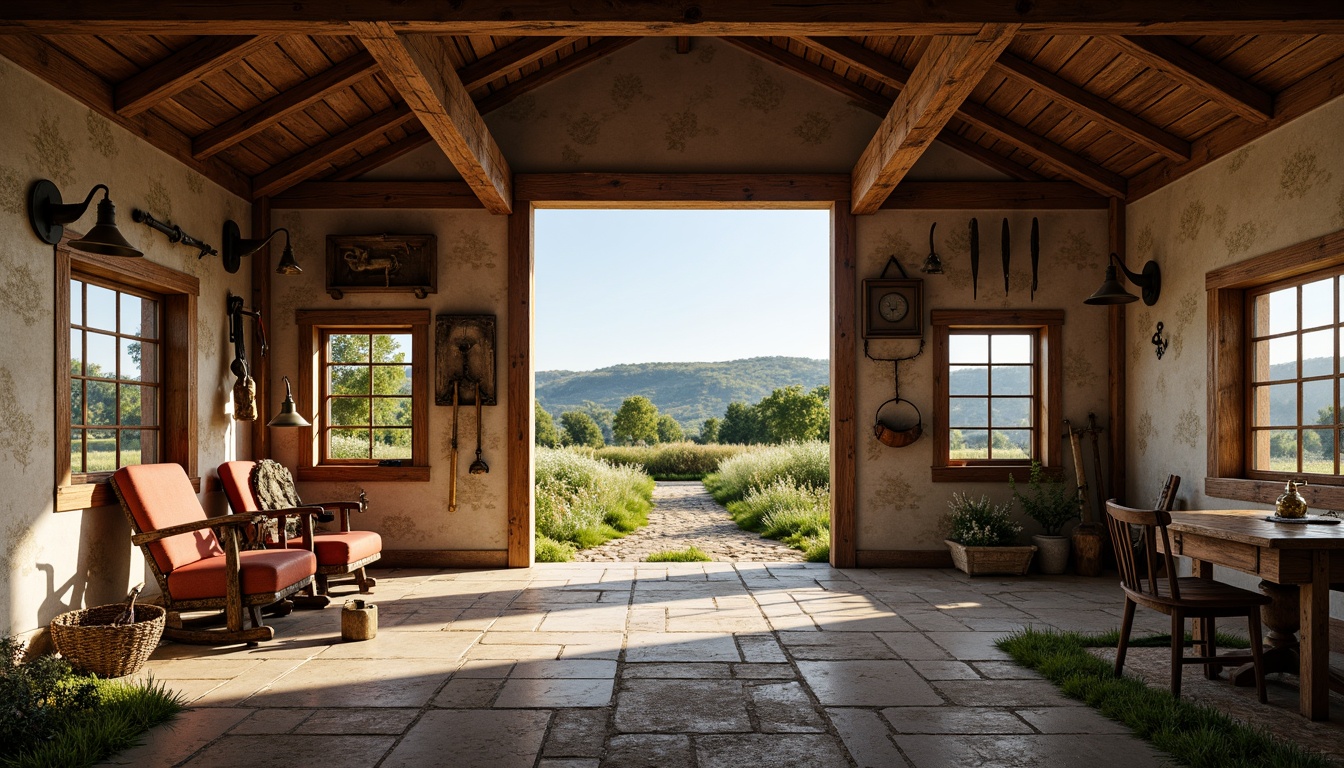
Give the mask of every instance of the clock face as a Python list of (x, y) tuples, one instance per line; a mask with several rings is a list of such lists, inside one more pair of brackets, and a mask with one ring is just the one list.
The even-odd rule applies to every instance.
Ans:
[(901, 293), (891, 292), (881, 297), (878, 308), (882, 318), (890, 322), (897, 322), (904, 318), (909, 311), (909, 302)]

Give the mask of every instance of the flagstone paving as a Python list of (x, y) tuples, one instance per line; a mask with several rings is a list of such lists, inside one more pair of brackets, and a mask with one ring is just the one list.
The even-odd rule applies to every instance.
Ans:
[[(378, 571), (379, 636), (371, 641), (342, 643), (338, 607), (298, 612), (273, 621), (278, 637), (256, 648), (163, 645), (144, 671), (191, 699), (193, 707), (170, 726), (153, 729), (145, 744), (116, 756), (109, 764), (144, 766), (434, 766), (510, 768), (691, 768), (761, 766), (845, 767), (1072, 766), (1137, 768), (1166, 762), (1150, 746), (1005, 658), (992, 642), (1009, 626), (1117, 627), (1121, 602), (1114, 580), (1040, 577), (971, 580), (951, 570), (845, 570), (804, 563), (569, 564), (503, 571)], [(1139, 613), (1136, 632), (1160, 632), (1166, 617)], [(1274, 716), (1295, 718), (1290, 700)], [(1224, 688), (1252, 702), (1254, 690)], [(1187, 684), (1200, 677), (1191, 666)]]
[(717, 562), (803, 562), (802, 553), (779, 542), (739, 528), (722, 506), (718, 504), (699, 481), (659, 481), (655, 487), (649, 525), (629, 535), (577, 553), (574, 560), (581, 562), (642, 562), (655, 551), (682, 550), (695, 545)]

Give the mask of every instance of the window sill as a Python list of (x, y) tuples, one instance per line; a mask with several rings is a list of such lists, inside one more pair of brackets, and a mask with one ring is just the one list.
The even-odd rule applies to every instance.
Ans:
[[(75, 484), (55, 487), (55, 511), (60, 512), (80, 510), (113, 505), (117, 505), (118, 501), (108, 479), (96, 482)], [(194, 492), (199, 492), (202, 480), (198, 477), (190, 478)]]
[[(1211, 497), (1270, 505), (1274, 505), (1278, 497), (1283, 493), (1286, 481), (1206, 477), (1204, 493)], [(1319, 509), (1344, 509), (1344, 487), (1335, 485), (1311, 484), (1299, 487), (1299, 491), (1307, 502), (1308, 506)]]
[(328, 465), (313, 467), (300, 467), (297, 472), (297, 479), (301, 481), (318, 482), (350, 482), (354, 481), (375, 482), (428, 482), (430, 478), (430, 466), (412, 466), (390, 467), (367, 465)]
[[(1027, 464), (1015, 465), (976, 465), (954, 466), (932, 466), (931, 473), (933, 482), (1007, 482), (1011, 476), (1018, 482), (1027, 483), (1031, 467)], [(1045, 467), (1046, 472), (1052, 476), (1060, 472), (1060, 467)]]

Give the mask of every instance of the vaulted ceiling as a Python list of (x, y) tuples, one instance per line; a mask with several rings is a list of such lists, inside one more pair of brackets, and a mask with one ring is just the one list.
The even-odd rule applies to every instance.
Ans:
[[(351, 180), (425, 144), (437, 142), (487, 208), (501, 213), (512, 209), (511, 171), (480, 116), (650, 34), (724, 32), (723, 41), (840, 93), (853, 103), (886, 119), (854, 171), (856, 202), (865, 192), (879, 202), (933, 137), (1016, 179), (1068, 181), (1092, 192), (1125, 200), (1142, 196), (1344, 92), (1344, 8), (1310, 4), (1294, 19), (1263, 22), (1259, 17), (1091, 21), (1062, 16), (987, 23), (956, 19), (869, 22), (780, 10), (778, 19), (684, 24), (688, 9), (672, 9), (665, 21), (640, 11), (610, 10), (612, 18), (469, 14), (454, 23), (468, 34), (442, 34), (448, 12), (346, 22), (285, 17), (285, 3), (259, 2), (255, 18), (230, 17), (204, 3), (150, 3), (133, 14), (77, 2), (72, 21), (38, 10), (0, 11), (0, 53), (248, 199), (273, 196), (308, 180)], [(1266, 3), (1252, 11), (1267, 19), (1280, 11)], [(745, 19), (754, 10), (728, 1)], [(677, 37), (679, 49), (691, 47), (692, 37)], [(576, 2), (590, 10), (608, 5)]]

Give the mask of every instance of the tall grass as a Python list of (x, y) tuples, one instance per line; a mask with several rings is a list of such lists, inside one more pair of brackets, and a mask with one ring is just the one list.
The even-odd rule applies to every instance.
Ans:
[(821, 441), (756, 448), (724, 461), (716, 473), (705, 478), (704, 483), (716, 500), (725, 505), (739, 527), (773, 538), (802, 551), (809, 562), (823, 562), (829, 560), (830, 518), (829, 493), (829, 446)]
[(563, 449), (538, 448), (536, 454), (535, 491), (537, 559), (543, 562), (561, 562), (571, 559), (575, 550), (589, 548), (631, 532), (648, 523), (648, 513), (652, 506), (653, 479), (629, 466), (615, 466), (580, 452)]
[(698, 480), (718, 470), (721, 463), (747, 450), (747, 446), (708, 444), (704, 445), (688, 442), (677, 442), (646, 446), (611, 446), (599, 449), (594, 453), (595, 457), (615, 464), (635, 466), (656, 480)]

